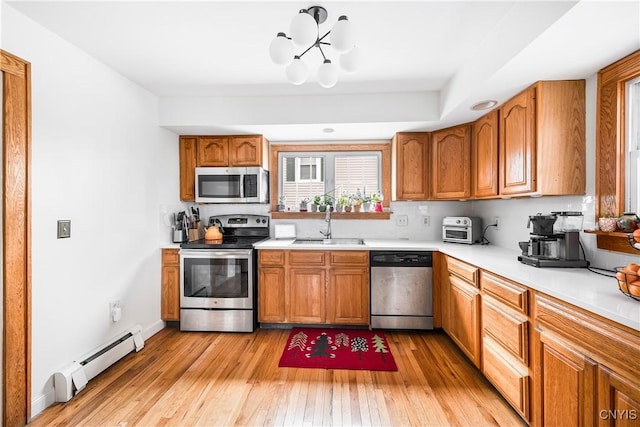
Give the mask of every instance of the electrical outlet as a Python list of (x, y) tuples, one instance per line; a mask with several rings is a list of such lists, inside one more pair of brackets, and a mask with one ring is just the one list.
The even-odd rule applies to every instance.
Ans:
[(114, 301), (116, 302), (111, 302), (109, 305), (109, 316), (112, 321), (115, 322), (119, 321), (121, 317), (121, 305), (120, 301)]
[(495, 228), (498, 229), (500, 229), (500, 218), (498, 217), (494, 217), (493, 225), (494, 224), (495, 224)]
[(427, 226), (431, 225), (430, 224), (430, 218), (429, 216), (425, 216), (423, 219), (423, 224)]
[(408, 216), (406, 215), (398, 215), (396, 219), (396, 225), (399, 226), (407, 226), (408, 224)]

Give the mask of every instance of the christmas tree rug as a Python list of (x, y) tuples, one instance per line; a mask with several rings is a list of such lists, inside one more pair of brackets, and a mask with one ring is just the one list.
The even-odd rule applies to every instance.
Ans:
[(279, 363), (279, 367), (317, 368), (334, 369), (397, 371), (396, 365), (384, 334), (380, 331), (373, 331), (361, 329), (301, 328), (293, 328), (288, 339)]

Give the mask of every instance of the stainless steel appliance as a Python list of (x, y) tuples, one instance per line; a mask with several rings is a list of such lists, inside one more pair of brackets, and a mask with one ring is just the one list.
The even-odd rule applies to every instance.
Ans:
[(590, 262), (580, 257), (579, 229), (582, 223), (582, 212), (553, 212), (545, 215), (539, 213), (530, 217), (526, 228), (534, 227), (529, 241), (519, 243), (522, 253), (517, 259), (523, 263), (537, 267), (588, 267)]
[(433, 302), (432, 251), (414, 251), (410, 252), (398, 251), (371, 251), (370, 256), (371, 305), (371, 328), (401, 329), (433, 329)]
[(269, 203), (269, 171), (259, 167), (196, 167), (195, 174), (196, 203)]
[(442, 228), (442, 236), (444, 242), (451, 242), (469, 244), (479, 243), (482, 236), (482, 219), (478, 217), (444, 217)]
[(209, 226), (218, 225), (223, 235), (222, 239), (213, 241), (201, 240), (182, 243), (180, 253), (180, 290), (180, 329), (184, 331), (211, 331), (254, 332), (257, 322), (256, 285), (257, 281), (256, 252), (252, 245), (269, 237), (269, 217), (260, 215), (225, 215), (209, 217)]

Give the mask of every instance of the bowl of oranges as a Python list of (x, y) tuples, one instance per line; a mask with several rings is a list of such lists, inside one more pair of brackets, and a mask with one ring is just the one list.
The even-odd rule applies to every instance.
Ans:
[(636, 300), (640, 301), (640, 265), (635, 263), (631, 263), (624, 267), (615, 267), (616, 272), (615, 276), (618, 281), (620, 291), (624, 294)]

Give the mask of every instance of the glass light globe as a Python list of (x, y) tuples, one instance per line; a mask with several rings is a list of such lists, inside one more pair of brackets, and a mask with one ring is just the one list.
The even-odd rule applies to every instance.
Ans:
[(318, 69), (317, 74), (318, 83), (325, 88), (330, 88), (334, 86), (337, 82), (338, 78), (338, 74), (337, 67), (331, 63), (331, 61), (327, 59)]
[(286, 67), (286, 72), (287, 78), (289, 82), (295, 85), (299, 85), (305, 82), (307, 78), (308, 74), (308, 70), (306, 65), (302, 61), (299, 56), (295, 56), (295, 57), (291, 64)]
[(293, 61), (294, 55), (293, 45), (291, 41), (286, 37), (285, 33), (278, 33), (276, 37), (272, 41), (269, 48), (269, 52), (271, 59), (273, 63), (279, 66), (284, 66), (288, 65)]
[(293, 43), (299, 47), (303, 48), (307, 48), (317, 41), (318, 35), (318, 25), (313, 17), (305, 11), (300, 11), (292, 20), (290, 26), (290, 33)]
[(362, 60), (361, 50), (356, 46), (347, 53), (341, 55), (339, 60), (341, 68), (348, 73), (352, 73), (356, 72), (359, 68)]
[(340, 53), (344, 53), (349, 51), (355, 46), (355, 33), (352, 25), (348, 20), (346, 16), (340, 16), (338, 20), (331, 30), (330, 35), (330, 41), (333, 49)]

